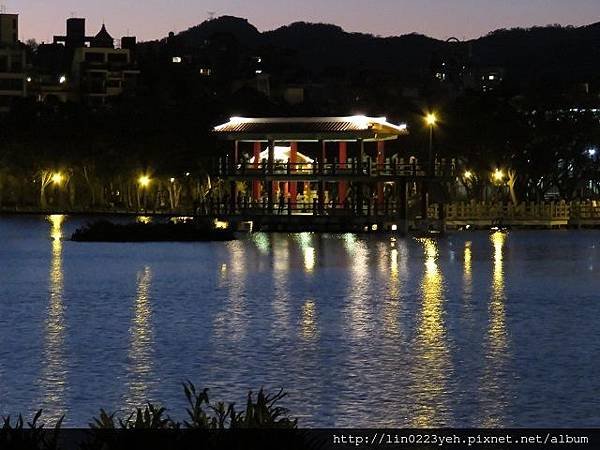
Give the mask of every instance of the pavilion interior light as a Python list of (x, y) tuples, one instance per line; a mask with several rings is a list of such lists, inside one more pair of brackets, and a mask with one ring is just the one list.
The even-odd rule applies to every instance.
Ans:
[[(287, 163), (291, 158), (291, 146), (274, 146), (274, 158), (275, 162), (282, 162)], [(297, 155), (297, 162), (302, 163), (309, 164), (314, 162), (314, 160), (303, 154), (298, 152)], [(268, 148), (261, 152), (259, 158), (259, 162), (263, 160), (268, 160)], [(250, 158), (250, 163), (254, 163), (256, 162), (254, 157)]]

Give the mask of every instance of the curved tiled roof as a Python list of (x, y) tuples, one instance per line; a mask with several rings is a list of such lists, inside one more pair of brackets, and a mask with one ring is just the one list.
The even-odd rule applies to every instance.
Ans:
[(252, 140), (259, 141), (272, 139), (277, 140), (297, 140), (301, 141), (332, 140), (354, 140), (358, 139), (371, 140), (383, 140), (394, 139), (401, 135), (407, 134), (406, 125), (395, 125), (389, 122), (384, 118), (375, 118), (363, 116), (352, 116), (348, 117), (322, 117), (300, 118), (244, 118), (234, 117), (228, 122), (214, 128), (214, 132), (220, 137), (231, 140)]

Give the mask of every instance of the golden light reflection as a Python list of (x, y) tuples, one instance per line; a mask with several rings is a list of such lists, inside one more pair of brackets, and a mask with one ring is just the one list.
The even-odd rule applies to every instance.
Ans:
[(273, 277), (275, 292), (272, 300), (273, 316), (271, 331), (274, 335), (278, 336), (287, 335), (290, 322), (290, 313), (289, 308), (290, 296), (289, 281), (290, 265), (289, 250), (290, 242), (287, 237), (276, 241), (273, 245)]
[(301, 250), (303, 255), (304, 265), (305, 272), (309, 274), (313, 272), (316, 264), (316, 254), (315, 250), (313, 246), (313, 235), (310, 233), (302, 233), (298, 235)]
[(505, 411), (508, 405), (508, 398), (507, 391), (508, 387), (506, 374), (508, 351), (508, 341), (506, 324), (505, 307), (504, 255), (503, 253), (507, 238), (506, 233), (496, 232), (491, 235), (490, 239), (494, 249), (494, 260), (491, 295), (489, 307), (489, 326), (487, 339), (486, 360), (486, 365), (483, 376), (481, 390), (486, 400), (486, 411), (482, 412), (483, 426), (490, 427), (497, 427), (505, 425)]
[(246, 334), (247, 322), (247, 313), (245, 295), (247, 274), (246, 259), (246, 252), (242, 241), (237, 240), (226, 243), (229, 254), (227, 266), (226, 288), (228, 291), (227, 301), (223, 303), (223, 308), (215, 315), (214, 322), (215, 333), (217, 338), (237, 342), (242, 341)]
[(416, 340), (418, 369), (415, 374), (416, 395), (419, 399), (416, 404), (413, 425), (418, 428), (435, 426), (446, 422), (445, 415), (448, 411), (447, 380), (452, 368), (446, 341), (446, 332), (443, 307), (444, 301), (444, 280), (438, 264), (438, 249), (437, 242), (432, 239), (421, 239), (425, 258), (425, 269), (421, 285), (422, 307)]
[(65, 361), (65, 350), (64, 346), (65, 334), (65, 321), (64, 316), (65, 308), (63, 300), (64, 284), (62, 261), (63, 244), (62, 239), (62, 227), (66, 216), (60, 215), (47, 216), (51, 226), (50, 230), (51, 246), (51, 259), (49, 275), (49, 302), (47, 314), (44, 340), (43, 367), (40, 383), (44, 395), (43, 407), (47, 420), (57, 421), (66, 412), (65, 393), (68, 372)]
[(316, 339), (318, 336), (318, 329), (316, 320), (317, 316), (315, 303), (311, 300), (307, 300), (302, 307), (301, 320), (301, 334), (303, 339), (311, 341)]
[(349, 303), (348, 307), (349, 327), (351, 334), (354, 338), (360, 339), (368, 336), (370, 327), (372, 326), (370, 311), (367, 305), (370, 298), (369, 293), (369, 288), (371, 285), (371, 281), (369, 265), (369, 251), (365, 241), (360, 241), (353, 235), (347, 233), (344, 237), (345, 246), (351, 260), (350, 273), (351, 279), (348, 285), (349, 290), (348, 295)]
[(51, 227), (50, 236), (52, 241), (60, 241), (63, 236), (62, 231), (62, 227), (65, 219), (65, 215), (52, 215), (48, 216), (49, 223), (50, 221)]
[(463, 279), (465, 299), (470, 299), (472, 295), (472, 241), (466, 241), (464, 249), (464, 258), (463, 256), (464, 264)]
[(398, 251), (395, 247), (391, 250), (390, 261), (390, 272), (392, 276), (392, 277), (397, 279), (398, 273)]
[(385, 303), (383, 312), (384, 316), (384, 323), (386, 334), (394, 336), (399, 334), (400, 330), (399, 321), (400, 297), (400, 290), (399, 269), (398, 260), (399, 256), (397, 248), (392, 248), (390, 252), (389, 261), (389, 268), (388, 297)]
[(153, 345), (154, 341), (152, 323), (152, 309), (150, 292), (152, 283), (152, 269), (147, 266), (137, 274), (137, 288), (132, 321), (129, 329), (130, 337), (130, 343), (128, 355), (128, 391), (124, 402), (127, 410), (140, 406), (149, 399), (150, 385), (152, 381), (153, 363)]

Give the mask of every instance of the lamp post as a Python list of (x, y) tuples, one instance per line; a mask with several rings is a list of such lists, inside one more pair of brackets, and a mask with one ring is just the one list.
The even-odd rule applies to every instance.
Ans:
[(151, 178), (147, 175), (141, 175), (138, 179), (139, 190), (138, 191), (138, 208), (142, 208), (142, 202), (140, 198), (140, 190), (142, 191), (143, 197), (143, 209), (146, 210), (147, 196), (147, 190), (151, 183)]
[(429, 171), (432, 175), (434, 165), (433, 160), (433, 129), (437, 122), (437, 118), (435, 113), (429, 113), (425, 118), (426, 123), (429, 127), (429, 149), (428, 153)]
[[(437, 116), (433, 113), (428, 113), (425, 117), (425, 121), (429, 128), (429, 138), (428, 161), (428, 166), (426, 176), (433, 176), (433, 160), (432, 156), (433, 152), (433, 128), (437, 121)], [(428, 214), (429, 198), (428, 188), (429, 188), (427, 179), (423, 179), (422, 184), (421, 207), (421, 216), (424, 221), (428, 220)]]

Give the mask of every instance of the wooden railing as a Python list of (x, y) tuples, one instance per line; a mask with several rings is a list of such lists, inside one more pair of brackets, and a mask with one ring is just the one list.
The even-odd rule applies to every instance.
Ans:
[(275, 200), (270, 206), (266, 198), (259, 202), (244, 200), (233, 205), (229, 202), (215, 202), (209, 201), (200, 203), (196, 212), (198, 216), (257, 215), (296, 215), (300, 214), (338, 216), (342, 215), (375, 216), (390, 216), (400, 214), (399, 205), (393, 201), (387, 201), (380, 203), (365, 199), (361, 202), (356, 201), (343, 203), (329, 202), (320, 203), (317, 198), (307, 202), (292, 202), (289, 198), (283, 202)]
[(243, 162), (236, 164), (230, 164), (224, 158), (220, 163), (218, 169), (219, 176), (244, 176), (249, 177), (254, 176), (258, 177), (275, 176), (313, 177), (324, 176), (332, 177), (363, 176), (375, 177), (379, 176), (392, 177), (410, 177), (414, 178), (430, 176), (443, 177), (453, 177), (456, 172), (454, 161), (441, 159), (435, 162), (430, 169), (427, 164), (415, 161), (407, 162), (401, 159), (392, 161), (388, 160), (384, 163), (377, 163), (370, 160), (363, 162), (352, 160), (345, 162), (327, 162), (317, 161), (309, 163), (275, 162), (270, 164), (265, 160), (258, 163)]
[[(459, 203), (454, 203), (445, 205), (445, 219), (448, 221), (473, 221), (507, 219), (536, 220), (564, 220), (568, 221), (571, 217), (572, 204), (563, 201), (559, 202), (545, 202), (539, 203), (527, 202), (516, 205), (509, 203), (481, 203), (477, 202)], [(435, 204), (429, 207), (428, 214), (430, 218), (439, 218), (439, 206)]]

